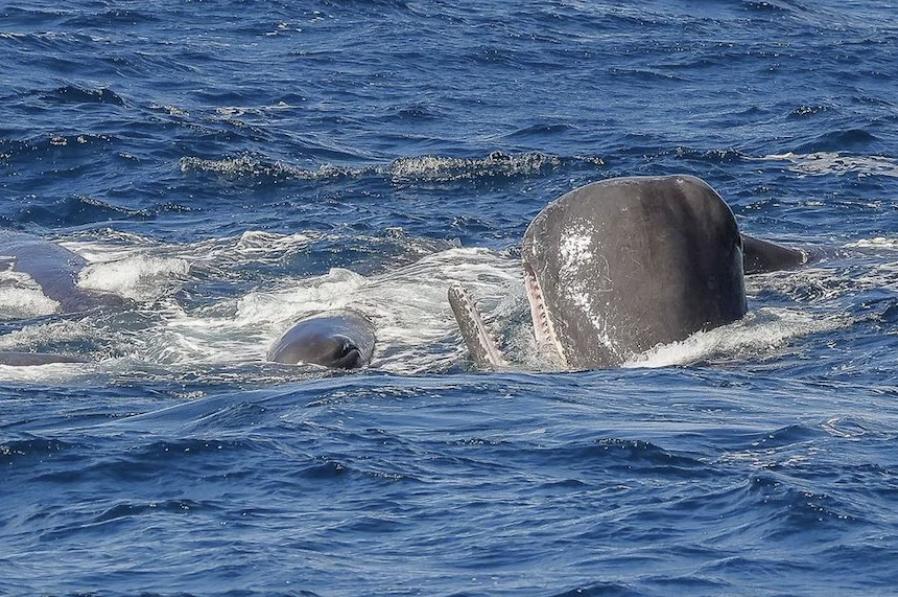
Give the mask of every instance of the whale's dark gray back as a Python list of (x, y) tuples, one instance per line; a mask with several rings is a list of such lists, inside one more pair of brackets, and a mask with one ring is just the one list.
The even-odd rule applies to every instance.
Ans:
[(569, 367), (580, 368), (617, 366), (634, 354), (741, 318), (746, 312), (741, 238), (732, 212), (716, 192), (699, 178), (686, 176), (620, 178), (596, 183), (573, 190), (546, 207), (533, 221), (524, 235), (522, 255), (537, 335), (556, 348)]
[(334, 368), (349, 369), (367, 366), (372, 358), (376, 339), (373, 323), (360, 314), (346, 310), (342, 310), (307, 318), (297, 323), (285, 332), (272, 346), (267, 356), (269, 361), (287, 364), (308, 363)]
[(59, 245), (30, 234), (0, 229), (0, 259), (7, 267), (11, 266), (13, 270), (28, 274), (41, 288), (44, 295), (59, 303), (61, 312), (79, 312), (106, 306), (115, 307), (124, 305), (124, 300), (116, 295), (99, 292), (90, 292), (83, 290), (77, 286), (78, 273), (85, 267), (86, 261), (78, 255)]

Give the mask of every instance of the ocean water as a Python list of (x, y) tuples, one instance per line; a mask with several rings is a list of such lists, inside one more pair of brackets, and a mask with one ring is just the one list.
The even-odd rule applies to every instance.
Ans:
[[(898, 98), (898, 9), (886, 0), (712, 0), (483, 2), (320, 0), (306, 2), (2, 0), (0, 9), (0, 227), (27, 231), (61, 243), (90, 261), (78, 284), (132, 299), (125, 311), (62, 316), (28, 277), (0, 271), (0, 350), (54, 350), (89, 354), (91, 364), (0, 369), (0, 594), (403, 595), (882, 595), (898, 593)], [(746, 320), (632, 357), (623, 369), (553, 372), (531, 346), (517, 250), (527, 223), (547, 202), (578, 185), (618, 175), (700, 175), (722, 193), (747, 233), (815, 251), (821, 258), (800, 270), (750, 277)], [(265, 350), (287, 326), (307, 313), (350, 305), (377, 324), (379, 345), (372, 368), (350, 375), (264, 363)], [(470, 368), (444, 296), (453, 281), (468, 285), (507, 346), (512, 368), (481, 374)]]

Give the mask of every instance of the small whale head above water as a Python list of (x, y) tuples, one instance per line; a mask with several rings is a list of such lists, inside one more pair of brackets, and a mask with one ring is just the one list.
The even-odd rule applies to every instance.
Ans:
[(376, 341), (373, 324), (364, 316), (353, 311), (344, 310), (311, 317), (301, 320), (285, 332), (272, 346), (267, 355), (267, 360), (285, 364), (309, 363), (331, 368), (350, 369), (364, 367), (370, 363)]

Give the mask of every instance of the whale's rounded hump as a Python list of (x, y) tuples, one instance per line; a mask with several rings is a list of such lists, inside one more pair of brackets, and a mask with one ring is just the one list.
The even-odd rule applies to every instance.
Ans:
[(353, 311), (342, 310), (309, 317), (298, 322), (285, 332), (272, 346), (267, 355), (269, 361), (287, 364), (309, 363), (332, 368), (350, 369), (363, 367), (369, 364), (373, 354), (376, 338), (373, 324), (364, 316)]
[(741, 318), (746, 312), (742, 263), (742, 243), (734, 215), (718, 194), (704, 180), (683, 176), (617, 178), (590, 184), (567, 193), (546, 207), (531, 223), (524, 236), (522, 255), (531, 301), (535, 312), (545, 313), (544, 329), (551, 332), (551, 342), (568, 365), (577, 369), (619, 365), (630, 356), (659, 344), (682, 340), (696, 331), (712, 328)]

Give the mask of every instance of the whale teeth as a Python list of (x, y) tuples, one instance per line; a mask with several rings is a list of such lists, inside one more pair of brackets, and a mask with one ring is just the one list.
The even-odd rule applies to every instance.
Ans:
[(483, 367), (502, 367), (506, 365), (498, 346), (495, 334), (488, 329), (468, 292), (461, 286), (453, 284), (448, 293), (449, 302), (458, 324), (459, 329), (472, 357), (477, 365)]
[(546, 350), (560, 358), (562, 364), (567, 364), (563, 351), (555, 333), (553, 325), (548, 313), (540, 284), (530, 265), (525, 260), (523, 264), (525, 286), (531, 309), (531, 318), (533, 322), (535, 339), (541, 350)]

